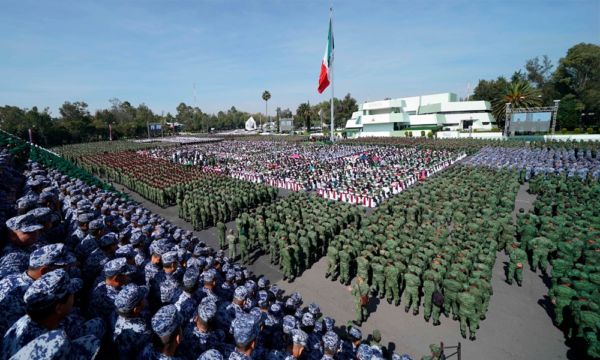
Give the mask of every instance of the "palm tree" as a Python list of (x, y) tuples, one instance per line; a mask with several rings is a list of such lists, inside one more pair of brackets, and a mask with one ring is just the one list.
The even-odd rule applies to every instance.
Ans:
[(262, 98), (265, 102), (265, 115), (268, 122), (268, 101), (271, 97), (271, 95), (269, 91), (265, 90), (262, 95)]
[(510, 103), (512, 108), (527, 108), (539, 106), (541, 103), (540, 93), (537, 89), (533, 88), (527, 80), (516, 80), (509, 83), (508, 84), (504, 91), (494, 103), (493, 106), (493, 114), (498, 121), (498, 125), (502, 124), (506, 121), (505, 117), (506, 103)]

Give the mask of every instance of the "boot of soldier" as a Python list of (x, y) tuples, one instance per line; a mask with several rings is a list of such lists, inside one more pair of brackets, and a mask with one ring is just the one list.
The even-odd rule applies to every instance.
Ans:
[(467, 338), (465, 333), (461, 333), (461, 335), (465, 340)]
[(433, 326), (439, 326), (441, 324), (439, 320), (435, 320), (433, 323)]
[(485, 320), (486, 318), (487, 317), (483, 314), (480, 316), (480, 320)]
[(406, 313), (408, 313), (410, 309), (409, 305), (408, 307), (407, 305), (404, 310), (405, 310)]
[(329, 278), (330, 274), (328, 273), (326, 273), (325, 276), (325, 278)]
[[(453, 315), (452, 319), (455, 321), (459, 320), (459, 317), (457, 315)], [(466, 338), (464, 335), (462, 336)]]
[(419, 309), (417, 308), (416, 307), (413, 311), (413, 315), (415, 315), (415, 316), (419, 314)]
[(430, 318), (428, 317), (424, 317), (424, 320), (427, 322), (429, 322)]
[(400, 302), (400, 300), (396, 300), (395, 302), (395, 306), (399, 306)]
[(471, 334), (469, 338), (469, 340), (473, 341), (476, 340), (476, 336), (473, 334)]
[(388, 304), (392, 304), (392, 299), (391, 298), (387, 298), (387, 300)]

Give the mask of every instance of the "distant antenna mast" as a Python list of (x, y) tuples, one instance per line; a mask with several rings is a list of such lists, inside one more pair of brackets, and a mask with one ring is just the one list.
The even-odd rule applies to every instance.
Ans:
[(469, 83), (468, 81), (466, 94), (465, 101), (469, 101), (469, 100), (471, 93), (472, 87), (470, 81)]

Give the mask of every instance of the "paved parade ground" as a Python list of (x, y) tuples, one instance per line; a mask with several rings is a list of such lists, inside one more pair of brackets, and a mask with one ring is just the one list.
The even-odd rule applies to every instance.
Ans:
[[(402, 303), (398, 308), (389, 304), (383, 299), (371, 298), (369, 305), (370, 317), (361, 327), (365, 336), (377, 328), (381, 331), (383, 344), (399, 353), (407, 353), (418, 359), (428, 353), (428, 344), (442, 341), (447, 346), (455, 346), (461, 341), (463, 359), (556, 359), (573, 358), (569, 353), (562, 332), (552, 324), (551, 318), (546, 311), (548, 289), (539, 273), (534, 273), (527, 269), (524, 273), (523, 287), (511, 286), (505, 283), (505, 267), (509, 258), (503, 253), (499, 253), (493, 271), (492, 283), (494, 294), (491, 298), (486, 320), (482, 321), (475, 342), (460, 337), (459, 322), (442, 316), (440, 326), (436, 327), (424, 321), (421, 313), (417, 316), (404, 312)], [(326, 262), (325, 256), (291, 283), (282, 280), (282, 275), (279, 269), (270, 264), (268, 257), (255, 254), (249, 267), (256, 275), (264, 275), (289, 293), (298, 291), (303, 295), (304, 303), (317, 302), (324, 313), (335, 318), (339, 327), (354, 317), (354, 303), (349, 290), (337, 281), (333, 282), (325, 278)], [(134, 200), (178, 226), (186, 230), (193, 230), (191, 225), (178, 217), (176, 206), (165, 208), (157, 206), (119, 185), (118, 190), (122, 189)], [(514, 216), (519, 208), (529, 210), (535, 197), (527, 193), (526, 184), (520, 188), (516, 199)], [(218, 247), (215, 227), (193, 233), (213, 248)], [(229, 222), (227, 228), (235, 228), (234, 222)], [(286, 196), (287, 192), (280, 190), (280, 196)], [(452, 354), (454, 350), (448, 349), (445, 354)]]

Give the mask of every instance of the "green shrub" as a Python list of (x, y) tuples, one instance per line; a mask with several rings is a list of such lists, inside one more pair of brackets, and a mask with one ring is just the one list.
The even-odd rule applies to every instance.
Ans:
[(578, 127), (574, 129), (573, 133), (576, 134), (582, 134), (582, 129)]
[(594, 133), (594, 129), (592, 127), (588, 127), (586, 130), (587, 134), (592, 134)]
[(560, 132), (563, 134), (567, 134), (568, 132), (569, 131), (565, 128), (561, 128)]
[(423, 129), (420, 133), (421, 137), (425, 137), (425, 132)]
[(497, 127), (492, 127), (491, 132), (500, 132), (501, 130)]
[(433, 137), (433, 131), (432, 133), (431, 131), (427, 133), (427, 137), (430, 139), (434, 138)]

